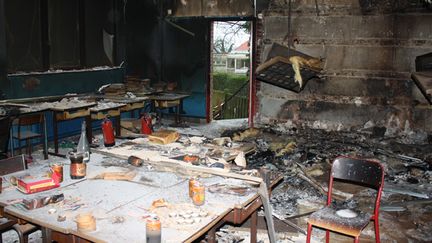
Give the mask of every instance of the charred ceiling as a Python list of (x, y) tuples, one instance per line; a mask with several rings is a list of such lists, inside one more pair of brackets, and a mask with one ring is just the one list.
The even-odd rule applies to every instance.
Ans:
[(254, 12), (254, 2), (250, 0), (208, 0), (200, 1), (182, 0), (178, 0), (173, 2), (173, 9), (171, 10), (174, 16), (179, 17), (194, 17), (198, 16), (215, 17), (240, 17), (253, 16)]

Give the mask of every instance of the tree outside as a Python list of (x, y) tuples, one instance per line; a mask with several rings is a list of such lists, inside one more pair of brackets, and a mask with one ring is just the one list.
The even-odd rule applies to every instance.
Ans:
[(247, 117), (248, 86), (249, 76), (249, 67), (250, 53), (249, 49), (250, 27), (250, 22), (242, 21), (227, 21), (225, 22), (214, 22), (213, 29), (213, 50), (212, 54), (213, 58), (213, 69), (212, 73), (213, 81), (213, 91), (212, 102), (214, 117), (216, 119), (223, 119)]

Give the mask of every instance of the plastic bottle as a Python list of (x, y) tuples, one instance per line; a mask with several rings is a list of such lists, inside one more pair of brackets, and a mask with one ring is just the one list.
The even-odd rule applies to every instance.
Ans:
[(81, 130), (81, 134), (79, 140), (77, 148), (77, 152), (83, 154), (83, 162), (87, 163), (90, 159), (90, 148), (89, 143), (87, 139), (86, 130), (86, 122), (84, 121), (83, 120)]

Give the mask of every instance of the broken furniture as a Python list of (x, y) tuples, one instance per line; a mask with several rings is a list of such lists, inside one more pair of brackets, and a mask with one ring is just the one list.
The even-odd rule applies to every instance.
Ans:
[(172, 130), (160, 130), (158, 131), (148, 135), (148, 138), (150, 142), (160, 144), (168, 144), (177, 141), (180, 136), (181, 135), (177, 132)]
[(421, 72), (416, 72), (412, 73), (411, 77), (412, 79), (420, 90), (423, 95), (430, 105), (432, 105), (432, 71), (425, 71)]
[(187, 94), (173, 93), (160, 93), (162, 94), (152, 95), (148, 97), (153, 101), (152, 106), (152, 110), (154, 111), (158, 110), (160, 112), (158, 112), (161, 118), (162, 118), (162, 114), (163, 114), (161, 110), (166, 109), (175, 108), (176, 113), (175, 114), (175, 123), (178, 124), (180, 123), (180, 111), (182, 110), (183, 104), (183, 100), (191, 95)]
[(287, 89), (298, 93), (303, 90), (306, 84), (310, 79), (318, 77), (317, 75), (320, 70), (309, 67), (297, 67), (300, 69), (302, 82), (297, 82), (295, 76), (296, 78), (296, 73), (291, 60), (284, 57), (277, 56), (273, 58), (266, 62), (260, 65), (257, 69), (256, 79), (285, 89)]
[(51, 154), (58, 156), (65, 157), (65, 155), (59, 154), (58, 131), (58, 122), (64, 122), (80, 118), (84, 118), (88, 127), (86, 129), (88, 141), (92, 142), (92, 136), (91, 119), (90, 112), (89, 108), (96, 105), (96, 103), (84, 103), (76, 105), (67, 106), (69, 105), (51, 107), (53, 114), (53, 119), (54, 141), (54, 145), (55, 151)]
[(260, 81), (274, 85), (298, 93), (302, 91), (310, 79), (317, 78), (318, 73), (322, 70), (321, 61), (303, 53), (290, 49), (287, 47), (274, 43), (267, 54), (266, 61), (260, 65), (258, 67), (256, 71), (256, 79)]
[[(12, 130), (11, 128), (12, 140), (18, 140), (19, 149), (21, 150), (21, 141), (25, 141), (27, 155), (31, 158), (32, 156), (33, 139), (40, 139), (43, 146), (43, 153), (46, 160), (48, 158), (47, 153), (47, 149), (45, 141), (47, 138), (46, 134), (46, 130), (45, 117), (44, 112), (38, 112), (36, 113), (28, 114), (24, 114), (20, 115), (14, 120), (13, 125), (17, 127), (17, 131), (15, 134), (12, 126)], [(11, 141), (11, 147), (12, 155), (14, 152), (14, 141)], [(35, 126), (38, 130), (37, 132), (33, 131)]]
[[(2, 218), (4, 213), (2, 207), (0, 207), (0, 242), (2, 242), (1, 237), (1, 233), (5, 232), (12, 229), (16, 231), (19, 237), (20, 242), (28, 242), (28, 235), (40, 229), (36, 225), (30, 224), (12, 217), (13, 218)], [(1, 160), (0, 161), (0, 176), (1, 176), (19, 171), (27, 170), (27, 165), (25, 161), (24, 155), (17, 156)], [(6, 181), (2, 183), (4, 184), (11, 183)]]
[[(376, 242), (380, 243), (379, 224), (379, 211), (381, 195), (384, 184), (384, 170), (381, 164), (377, 161), (343, 157), (338, 157), (333, 162), (330, 175), (327, 198), (327, 206), (312, 214), (308, 220), (307, 242), (309, 243), (311, 238), (312, 228), (314, 226), (321, 228), (326, 229), (326, 242), (329, 243), (329, 231), (333, 231), (354, 237), (354, 242), (358, 242), (362, 230), (368, 225), (369, 221), (374, 221)], [(332, 205), (332, 195), (333, 183), (335, 179), (345, 182), (363, 186), (377, 190), (373, 214), (357, 210), (337, 208)]]
[[(28, 210), (19, 206), (19, 203), (12, 206), (10, 200), (22, 198), (29, 199), (38, 195), (24, 195), (16, 190), (7, 190), (0, 199), (0, 206), (4, 207), (5, 214), (9, 217), (21, 218), (41, 225), (45, 243), (54, 240), (61, 242), (77, 242), (85, 240), (96, 242), (122, 242), (145, 241), (145, 219), (156, 213), (162, 220), (162, 242), (190, 242), (202, 238), (207, 232), (211, 238), (222, 221), (238, 223), (252, 215), (252, 239), (256, 239), (254, 234), (256, 230), (256, 213), (261, 204), (256, 188), (247, 183), (251, 189), (247, 195), (233, 195), (205, 192), (205, 205), (198, 207), (194, 206), (189, 197), (188, 180), (174, 172), (164, 172), (151, 169), (147, 166), (137, 167), (130, 167), (126, 161), (100, 155), (96, 152), (92, 157), (92, 163), (88, 163), (88, 179), (72, 180), (67, 175), (60, 188), (53, 190), (56, 194), (63, 193), (64, 199), (61, 205), (50, 204), (42, 208)], [(92, 211), (96, 219), (96, 231), (89, 232), (78, 230), (74, 221), (75, 217), (80, 213)], [(171, 217), (171, 213), (180, 214), (189, 209), (208, 212), (197, 221), (192, 223), (184, 222), (180, 224)], [(227, 179), (221, 176), (202, 177), (202, 182), (207, 186), (219, 183), (245, 183), (241, 179)], [(129, 172), (133, 171), (136, 176), (128, 177), (128, 180), (105, 180), (106, 175), (110, 176), (117, 172)], [(32, 163), (29, 169), (30, 174), (43, 173), (46, 168), (42, 163)], [(154, 202), (162, 197), (169, 207), (152, 208)], [(64, 159), (58, 163), (64, 163), (65, 175), (69, 172), (68, 161)], [(105, 167), (108, 160), (117, 165)], [(104, 180), (98, 179), (100, 175), (104, 175)], [(59, 215), (67, 215), (59, 220)], [(117, 218), (123, 218), (119, 224)], [(275, 178), (274, 182), (281, 179)], [(50, 211), (56, 211), (50, 215)]]

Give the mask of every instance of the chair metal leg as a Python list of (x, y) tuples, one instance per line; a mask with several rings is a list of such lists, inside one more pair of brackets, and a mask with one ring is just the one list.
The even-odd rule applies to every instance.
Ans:
[(328, 230), (326, 230), (326, 243), (329, 243), (330, 241), (330, 231)]
[(312, 225), (309, 223), (308, 222), (307, 235), (306, 243), (310, 243), (312, 230)]
[(18, 235), (19, 241), (21, 243), (28, 243), (28, 235), (23, 233), (19, 227), (18, 225), (15, 225), (13, 229), (15, 230)]
[(376, 243), (380, 243), (380, 237), (379, 226), (379, 222), (377, 217), (374, 221), (375, 229), (375, 231)]

